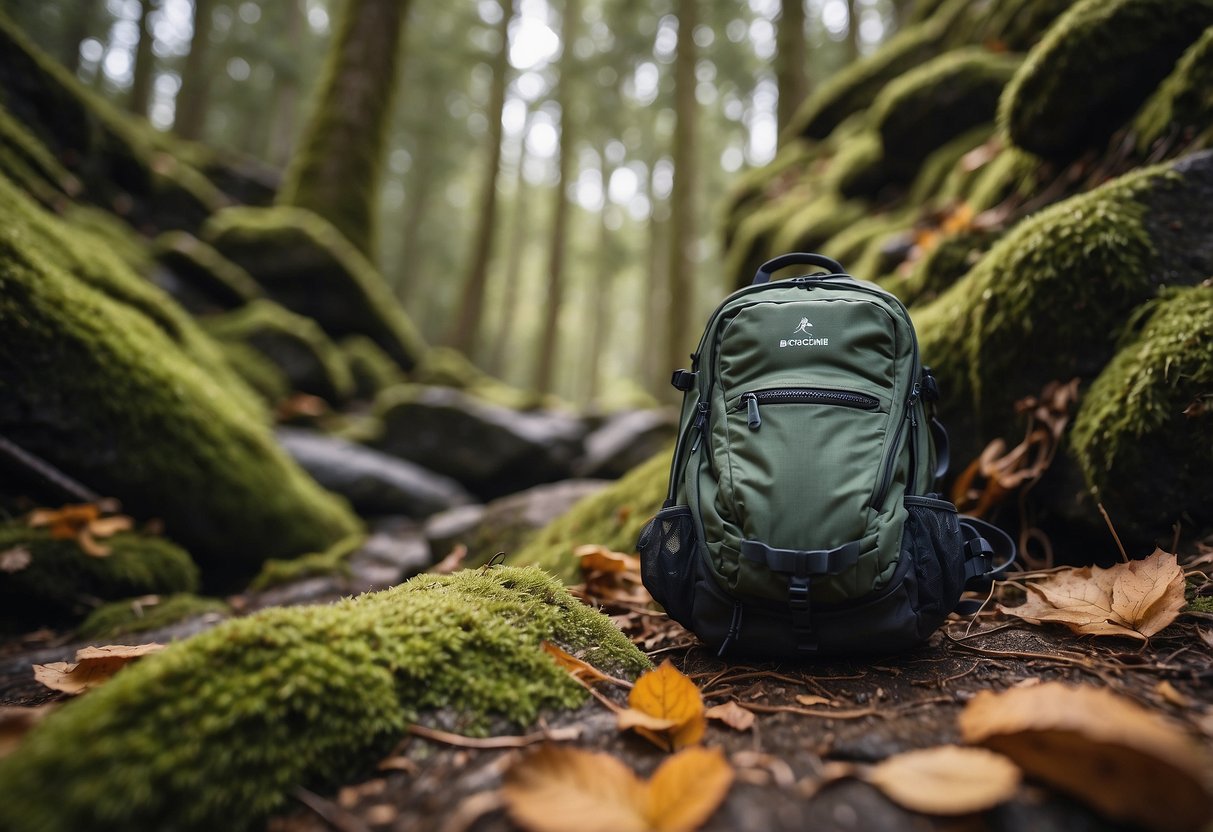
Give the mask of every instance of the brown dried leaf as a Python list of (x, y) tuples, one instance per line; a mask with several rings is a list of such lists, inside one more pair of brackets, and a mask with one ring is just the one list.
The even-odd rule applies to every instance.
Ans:
[(736, 702), (731, 700), (725, 703), (708, 708), (705, 712), (706, 718), (720, 721), (737, 731), (746, 731), (751, 729), (755, 721), (756, 717), (754, 713), (741, 706)]
[(1213, 800), (1203, 780), (1209, 762), (1204, 751), (1179, 727), (1168, 720), (1106, 690), (1051, 682), (1028, 688), (1012, 689), (999, 694), (980, 691), (961, 713), (959, 724), (964, 741), (982, 744), (1011, 758), (1027, 773), (1081, 799), (1112, 818), (1159, 830), (1199, 829), (1213, 818)]
[(11, 573), (19, 572), (30, 565), (32, 558), (31, 552), (28, 548), (21, 546), (17, 546), (0, 552), (0, 572)]
[(1190, 708), (1194, 703), (1190, 698), (1178, 690), (1168, 680), (1162, 680), (1154, 688), (1154, 692), (1164, 700), (1169, 703), (1182, 708)]
[(585, 544), (574, 549), (574, 553), (580, 560), (580, 567), (583, 573), (598, 572), (618, 573), (625, 572), (639, 572), (640, 568), (639, 558), (620, 552), (615, 552), (604, 546), (593, 544)]
[(898, 754), (883, 761), (866, 772), (863, 779), (880, 789), (891, 800), (912, 811), (940, 815), (960, 815), (987, 810), (1007, 800), (1015, 794), (1020, 780), (1020, 769), (1005, 756), (983, 749), (942, 746)]
[(810, 707), (822, 705), (829, 706), (833, 706), (834, 702), (828, 698), (817, 695), (797, 695), (796, 700), (799, 704)]
[(48, 704), (35, 707), (0, 706), (0, 758), (5, 757), (18, 747), (25, 734), (56, 708), (58, 704)]
[(94, 504), (69, 504), (57, 509), (35, 509), (28, 518), (28, 524), (35, 528), (48, 527), (53, 539), (73, 539), (93, 521), (99, 518), (100, 514), (98, 506)]
[(72, 695), (76, 695), (102, 684), (128, 664), (137, 659), (164, 649), (164, 645), (156, 642), (133, 646), (120, 645), (83, 648), (77, 652), (75, 663), (61, 662), (33, 666), (35, 679), (48, 688)]
[(133, 526), (133, 518), (123, 515), (116, 515), (109, 517), (101, 518), (91, 521), (88, 525), (88, 531), (95, 537), (109, 537), (121, 532), (130, 530)]
[(666, 660), (659, 668), (644, 674), (638, 679), (628, 697), (629, 709), (619, 713), (620, 730), (633, 729), (666, 751), (675, 751), (700, 741), (706, 729), (706, 722), (701, 694), (693, 682)]
[(1036, 581), (1024, 584), (1029, 593), (1027, 602), (1017, 607), (999, 607), (1003, 612), (1034, 623), (1049, 622), (1062, 623), (1079, 633), (1100, 636), (1123, 636), (1146, 640), (1173, 622), (1184, 605), (1184, 577), (1175, 555), (1158, 549), (1146, 559), (1117, 564), (1109, 568), (1089, 567), (1062, 569)]
[(461, 568), (468, 552), (467, 546), (463, 544), (456, 544), (444, 558), (432, 567), (429, 571), (436, 574), (449, 574), (454, 572)]
[(615, 681), (612, 677), (605, 674), (586, 662), (572, 655), (550, 642), (544, 641), (541, 646), (543, 650), (553, 657), (560, 666), (574, 677), (586, 682)]
[(665, 761), (648, 782), (641, 782), (625, 764), (607, 754), (548, 746), (522, 759), (507, 772), (502, 792), (511, 819), (531, 832), (564, 832), (570, 828), (588, 832), (691, 832), (703, 824), (723, 801), (732, 783), (733, 773), (720, 750), (686, 749)]

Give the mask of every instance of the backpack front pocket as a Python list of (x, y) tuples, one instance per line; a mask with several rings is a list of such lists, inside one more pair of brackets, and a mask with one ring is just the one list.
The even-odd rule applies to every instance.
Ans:
[(688, 627), (694, 594), (694, 566), (698, 547), (693, 517), (689, 506), (674, 506), (661, 510), (642, 530), (637, 543), (642, 565), (642, 579), (645, 587), (671, 618)]

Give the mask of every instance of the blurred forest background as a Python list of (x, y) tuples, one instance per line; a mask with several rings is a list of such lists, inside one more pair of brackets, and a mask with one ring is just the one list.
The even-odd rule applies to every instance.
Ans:
[[(636, 403), (649, 394), (667, 398), (669, 368), (683, 364), (701, 321), (737, 278), (723, 275), (720, 231), (724, 193), (740, 172), (773, 159), (783, 127), (809, 91), (840, 68), (873, 50), (896, 31), (911, 3), (882, 0), (759, 0), (734, 3), (622, 0), (481, 0), (472, 3), (411, 0), (396, 66), (398, 88), (378, 189), (379, 231), (372, 255), (429, 343), (459, 347), (482, 368), (509, 382), (584, 404)], [(306, 121), (338, 12), (335, 0), (5, 0), (10, 18), (87, 85), (121, 108), (147, 118), (157, 129), (247, 155), (280, 170), (288, 164)], [(671, 291), (683, 300), (670, 310)]]

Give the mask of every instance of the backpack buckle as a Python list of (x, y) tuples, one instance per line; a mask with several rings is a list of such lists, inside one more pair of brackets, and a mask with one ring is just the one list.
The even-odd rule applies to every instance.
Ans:
[(695, 384), (698, 373), (682, 369), (678, 369), (673, 372), (671, 379), (671, 385), (683, 393), (690, 390)]

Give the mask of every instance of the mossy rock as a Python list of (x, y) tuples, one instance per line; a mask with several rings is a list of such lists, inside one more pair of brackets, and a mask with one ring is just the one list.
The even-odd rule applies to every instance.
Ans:
[(217, 598), (205, 597), (186, 592), (181, 592), (163, 596), (130, 598), (105, 604), (92, 611), (76, 630), (75, 637), (95, 641), (120, 639), (133, 635), (159, 630), (193, 618), (209, 615), (227, 617), (232, 613), (228, 604)]
[(400, 367), (373, 341), (365, 336), (355, 335), (341, 340), (338, 345), (349, 368), (353, 383), (355, 397), (362, 399), (372, 399), (381, 391), (404, 380), (404, 376)]
[(200, 171), (156, 146), (151, 125), (140, 124), (88, 90), (55, 61), (35, 48), (7, 17), (0, 15), (0, 103), (84, 185), (84, 194), (91, 202), (123, 213), (137, 229), (196, 228), (206, 217), (229, 201)]
[(289, 381), (292, 389), (318, 396), (333, 404), (343, 403), (352, 397), (354, 386), (352, 376), (341, 351), (327, 336), (317, 323), (267, 300), (256, 300), (235, 311), (202, 319), (203, 325), (210, 334), (221, 341), (245, 344), (258, 351), (279, 368)]
[(1158, 139), (1189, 130), (1202, 131), (1209, 137), (1209, 129), (1213, 122), (1213, 26), (1205, 30), (1200, 39), (1187, 50), (1173, 71), (1153, 94), (1134, 119), (1133, 126), (1139, 152), (1146, 152)]
[(1034, 175), (1041, 165), (1041, 159), (1018, 148), (1006, 147), (978, 171), (965, 200), (975, 213), (993, 208), (1009, 198), (1016, 196), (1025, 197), (1031, 193), (1035, 184)]
[(994, 53), (975, 48), (965, 48), (943, 54), (904, 74), (884, 87), (874, 102), (870, 116), (872, 125), (879, 135), (885, 157), (884, 168), (894, 181), (906, 182), (912, 179), (927, 158), (954, 138), (995, 119), (999, 96), (1021, 63), (1020, 56)]
[(0, 172), (44, 205), (50, 207), (79, 192), (82, 187), (78, 179), (69, 172), (24, 125), (12, 116), (4, 106), (0, 104)]
[(545, 407), (558, 408), (562, 405), (558, 399), (513, 387), (481, 370), (459, 351), (446, 347), (435, 347), (428, 350), (419, 364), (409, 374), (409, 380), (416, 384), (448, 387), (460, 390), (492, 404), (520, 411), (534, 410)]
[(78, 617), (88, 612), (97, 602), (141, 595), (195, 591), (199, 583), (199, 569), (183, 549), (162, 538), (130, 532), (121, 533), (98, 541), (111, 550), (105, 558), (88, 555), (74, 539), (54, 539), (47, 529), (33, 529), (21, 523), (0, 524), (0, 552), (23, 550), (29, 554), (29, 565), (14, 572), (0, 571), (0, 606), (4, 611), (0, 618), (26, 626), (36, 623), (55, 622)]
[(1213, 521), (1209, 497), (1213, 492), (1213, 285), (1175, 290), (1149, 307), (1144, 327), (1124, 345), (1087, 391), (1074, 424), (1071, 446), (1088, 482), (1117, 524), (1150, 535), (1170, 536), (1172, 524), (1178, 520), (1188, 527), (1207, 528)]
[(507, 558), (508, 563), (520, 565), (537, 565), (570, 582), (577, 579), (578, 565), (572, 550), (583, 544), (599, 544), (616, 551), (633, 552), (642, 527), (661, 507), (666, 496), (672, 450), (658, 454), (606, 488), (580, 501), (568, 512), (531, 538), (527, 545)]
[(248, 387), (270, 408), (275, 407), (291, 396), (292, 383), (283, 370), (262, 352), (248, 344), (237, 341), (218, 341), (219, 346), (229, 367), (236, 372)]
[(777, 252), (792, 251), (817, 251), (826, 240), (866, 216), (868, 210), (864, 203), (840, 199), (836, 194), (828, 193), (805, 206), (791, 217), (773, 238), (772, 248)]
[(842, 146), (832, 159), (825, 178), (844, 198), (855, 199), (876, 197), (890, 179), (883, 146), (878, 134), (872, 130), (867, 130)]
[(245, 270), (225, 258), (212, 247), (187, 232), (171, 231), (158, 235), (153, 244), (153, 253), (159, 269), (152, 272), (153, 280), (190, 312), (197, 315), (234, 309), (263, 297), (264, 291)]
[(1081, 0), (1061, 16), (1029, 56), (1007, 89), (1000, 105), (1000, 123), (1014, 145), (1049, 159), (1068, 159), (1087, 147), (1101, 148), (1113, 132), (1127, 121), (1172, 70), (1184, 52), (1213, 21), (1213, 0)]
[[(169, 537), (185, 545), (206, 573), (251, 574), (263, 559), (319, 550), (354, 531), (358, 523), (341, 502), (318, 487), (276, 445), (250, 390), (226, 367), (203, 366), (150, 317), (75, 277), (63, 261), (63, 250), (47, 246), (47, 237), (33, 232), (32, 209), (9, 211), (14, 204), (0, 199), (9, 220), (0, 226), (0, 433), (96, 491), (120, 499), (129, 514), (163, 519)], [(192, 326), (191, 320), (165, 299), (164, 304)]]
[(811, 193), (802, 187), (788, 192), (753, 212), (740, 222), (731, 244), (725, 253), (724, 273), (735, 288), (749, 284), (759, 266), (775, 254), (773, 240), (775, 235), (803, 206)]
[(298, 208), (240, 208), (221, 210), (207, 221), (201, 236), (229, 260), (244, 268), (272, 299), (296, 313), (315, 320), (334, 339), (362, 333), (373, 340), (406, 371), (419, 362), (426, 348), (423, 340), (378, 271), (336, 228), (312, 212)]
[(861, 273), (857, 266), (866, 249), (873, 240), (909, 228), (913, 223), (916, 210), (907, 208), (903, 208), (893, 211), (871, 215), (853, 224), (822, 244), (821, 251), (844, 265), (850, 273), (863, 279), (869, 279), (866, 273)]
[(935, 367), (953, 394), (951, 404), (974, 404), (987, 426), (1006, 426), (1014, 399), (1037, 392), (1050, 379), (1093, 378), (1112, 356), (1118, 334), (1135, 308), (1156, 295), (1159, 285), (1195, 284), (1213, 272), (1213, 216), (1205, 209), (1213, 195), (1213, 153), (1201, 153), (1175, 164), (1142, 169), (1037, 212), (1015, 226), (960, 280), (932, 303), (912, 308), (924, 361)]
[(969, 43), (984, 45), (995, 45), (1013, 52), (1023, 52), (1033, 46), (1060, 16), (1074, 4), (1077, 0), (980, 0), (973, 2), (966, 0), (970, 28), (967, 34)]
[(153, 262), (147, 240), (118, 215), (100, 208), (78, 203), (67, 203), (59, 216), (75, 231), (85, 231), (102, 243), (137, 275), (144, 276), (150, 272)]
[(650, 664), (605, 616), (579, 603), (539, 570), (497, 568), (445, 576), (421, 576), (397, 587), (328, 606), (273, 609), (230, 621), (125, 668), (104, 686), (64, 706), (34, 729), (15, 753), (0, 761), (0, 827), (33, 832), (106, 828), (198, 830), (263, 828), (266, 816), (286, 805), (292, 788), (339, 783), (371, 771), (411, 724), (436, 707), (453, 716), (460, 732), (485, 732), (496, 718), (524, 727), (548, 709), (576, 707), (587, 693), (540, 648), (543, 641), (552, 641), (607, 672), (634, 675)]
[(970, 230), (949, 235), (940, 240), (928, 253), (916, 262), (908, 275), (890, 280), (884, 284), (885, 288), (897, 294), (907, 305), (928, 302), (957, 282), (974, 266), (999, 237), (997, 232)]
[(979, 125), (949, 140), (942, 146), (930, 153), (920, 166), (910, 187), (905, 201), (907, 205), (941, 207), (961, 200), (980, 174), (967, 170), (962, 163), (967, 154), (985, 144), (995, 132), (995, 125), (991, 122)]
[(797, 140), (790, 141), (779, 149), (772, 161), (765, 166), (748, 169), (738, 174), (734, 179), (725, 198), (723, 232), (723, 244), (726, 249), (730, 247), (738, 224), (756, 207), (794, 186), (808, 168), (827, 149), (824, 143)]

